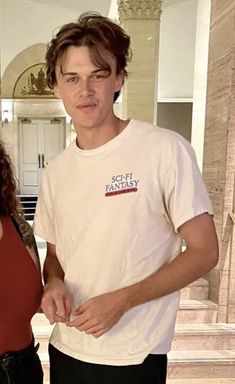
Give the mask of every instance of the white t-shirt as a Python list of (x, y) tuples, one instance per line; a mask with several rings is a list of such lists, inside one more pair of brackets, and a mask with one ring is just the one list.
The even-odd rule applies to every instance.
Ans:
[[(181, 239), (177, 230), (183, 223), (196, 216), (205, 212), (213, 213), (191, 145), (177, 133), (156, 127), (147, 123), (131, 120), (127, 126), (119, 135), (100, 147), (89, 150), (82, 150), (76, 146), (75, 141), (49, 165), (45, 172), (37, 206), (34, 227), (37, 234), (49, 242), (56, 245), (56, 252), (65, 274), (65, 283), (72, 295), (74, 309), (94, 296), (128, 286), (145, 278), (176, 257), (181, 251)], [(50, 341), (58, 350), (81, 360), (98, 364), (123, 365), (140, 364), (149, 353), (168, 353), (172, 342), (179, 299), (179, 291), (135, 307), (124, 314), (111, 330), (97, 339), (78, 330), (59, 323), (55, 327)]]

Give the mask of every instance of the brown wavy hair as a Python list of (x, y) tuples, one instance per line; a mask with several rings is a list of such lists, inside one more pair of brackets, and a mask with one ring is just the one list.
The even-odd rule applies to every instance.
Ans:
[[(96, 12), (86, 12), (82, 14), (76, 22), (65, 24), (51, 41), (48, 47), (46, 55), (46, 72), (48, 85), (52, 90), (56, 82), (56, 67), (59, 63), (61, 72), (62, 72), (62, 64), (69, 46), (77, 46), (75, 47), (85, 46), (89, 48), (92, 62), (99, 68), (103, 68), (110, 72), (111, 72), (110, 66), (105, 59), (104, 52), (109, 52), (116, 60), (116, 75), (123, 73), (125, 78), (127, 76), (127, 72), (126, 68), (127, 64), (131, 59), (132, 53), (130, 47), (130, 37), (120, 25), (106, 17), (103, 16)], [(119, 91), (114, 94), (114, 102), (119, 95)]]
[(21, 210), (16, 194), (16, 180), (14, 175), (13, 166), (10, 157), (7, 153), (2, 142), (0, 140), (0, 216), (12, 215), (16, 215), (21, 214)]

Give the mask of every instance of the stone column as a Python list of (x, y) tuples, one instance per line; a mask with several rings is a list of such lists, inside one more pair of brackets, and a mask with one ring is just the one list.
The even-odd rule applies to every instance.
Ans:
[(198, 0), (197, 5), (197, 18), (196, 33), (195, 56), (194, 76), (193, 99), (192, 129), (191, 134), (191, 142), (195, 150), (199, 167), (202, 169), (205, 124), (206, 102), (207, 82), (208, 60), (209, 39), (210, 23), (211, 0)]
[(131, 37), (131, 46), (133, 54), (132, 60), (128, 68), (129, 75), (125, 83), (123, 93), (123, 118), (132, 117), (154, 123), (156, 123), (157, 113), (157, 89), (158, 67), (159, 45), (159, 35), (160, 25), (161, 5), (162, 1), (156, 0), (149, 0), (145, 1), (139, 0), (118, 0), (118, 9), (120, 21), (123, 27)]
[(217, 302), (219, 307), (218, 316), (218, 322), (235, 322), (235, 226), (228, 212), (234, 211), (235, 207), (234, 195), (235, 191), (234, 185), (235, 179), (235, 38), (235, 26), (234, 22), (235, 16), (235, 0), (212, 0), (209, 51), (208, 82), (205, 138), (204, 151), (203, 174), (214, 207), (215, 221), (219, 241), (220, 255), (219, 265), (207, 275), (210, 282), (210, 292), (211, 298)]

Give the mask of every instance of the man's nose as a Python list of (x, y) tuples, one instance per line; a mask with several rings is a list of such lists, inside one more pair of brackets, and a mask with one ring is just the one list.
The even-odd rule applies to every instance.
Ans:
[(78, 87), (78, 92), (83, 95), (92, 94), (93, 92), (92, 86), (91, 85), (91, 81), (90, 83), (89, 79), (80, 79)]

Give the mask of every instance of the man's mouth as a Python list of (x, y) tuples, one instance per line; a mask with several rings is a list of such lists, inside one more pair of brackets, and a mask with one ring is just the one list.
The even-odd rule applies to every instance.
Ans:
[(83, 103), (78, 105), (77, 108), (81, 110), (91, 109), (92, 108), (96, 107), (96, 103), (92, 102), (88, 102), (90, 103)]

